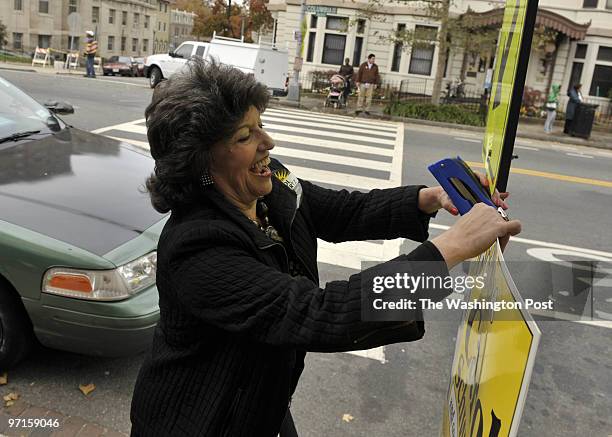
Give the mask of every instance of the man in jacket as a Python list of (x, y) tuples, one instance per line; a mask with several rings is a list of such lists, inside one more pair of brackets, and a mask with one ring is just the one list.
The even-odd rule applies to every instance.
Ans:
[(570, 88), (567, 94), (569, 98), (567, 105), (565, 117), (564, 134), (572, 134), (574, 129), (573, 123), (576, 109), (583, 100), (581, 91), (582, 84), (577, 84)]
[(85, 77), (95, 78), (94, 61), (97, 52), (98, 44), (94, 37), (94, 31), (87, 31), (86, 34), (87, 38), (86, 39), (85, 56), (86, 54), (86, 73)]
[(360, 65), (355, 82), (359, 90), (358, 100), (356, 114), (358, 114), (364, 111), (369, 115), (369, 109), (370, 109), (373, 92), (376, 86), (380, 83), (380, 79), (378, 67), (375, 62), (375, 54), (368, 54), (368, 60)]

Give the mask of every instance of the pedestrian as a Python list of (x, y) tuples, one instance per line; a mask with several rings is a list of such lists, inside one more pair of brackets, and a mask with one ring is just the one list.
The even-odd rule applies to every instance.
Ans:
[(354, 69), (350, 64), (350, 58), (345, 58), (345, 64), (341, 66), (339, 70), (339, 74), (344, 77), (345, 81), (345, 87), (343, 93), (344, 104), (346, 105), (348, 101), (348, 97), (350, 94), (352, 85), (352, 81), (354, 73)]
[(582, 84), (576, 84), (571, 87), (567, 94), (569, 98), (566, 109), (564, 128), (564, 134), (572, 134), (574, 129), (574, 118), (576, 109), (581, 102), (582, 104), (583, 98), (581, 91)]
[[(295, 177), (280, 163), (269, 156), (275, 145), (260, 121), (269, 99), (267, 89), (250, 75), (226, 65), (195, 59), (182, 71), (157, 86), (145, 113), (151, 154), (155, 160), (155, 170), (145, 183), (156, 211), (170, 214), (157, 245), (157, 286), (159, 294), (160, 319), (155, 330), (151, 352), (145, 357), (136, 382), (131, 408), (132, 436), (186, 436), (277, 437), (298, 436), (288, 407), (304, 366), (306, 351), (332, 352), (365, 349), (392, 343), (417, 340), (425, 334), (423, 318), (402, 322), (366, 322), (361, 317), (362, 278), (366, 284), (373, 274), (393, 277), (398, 268), (415, 275), (448, 275), (448, 268), (487, 249), (499, 237), (503, 241), (521, 230), (519, 221), (504, 221), (494, 208), (480, 204), (432, 241), (427, 241), (429, 220), (441, 207), (454, 213), (454, 206), (440, 187), (409, 186), (361, 193), (326, 189)], [(351, 276), (349, 280), (336, 280), (320, 288), (317, 267), (317, 238), (333, 242), (400, 237), (423, 241), (414, 251)], [(505, 208), (504, 195), (495, 195), (495, 203)], [(414, 260), (438, 262), (410, 263)]]
[(96, 77), (94, 67), (94, 62), (98, 47), (98, 44), (94, 37), (94, 32), (89, 30), (90, 31), (86, 31), (86, 45), (85, 49), (86, 63), (86, 73), (85, 77), (94, 78)]
[(363, 110), (368, 116), (370, 108), (373, 92), (377, 85), (380, 84), (380, 77), (378, 67), (375, 61), (375, 54), (369, 54), (366, 62), (362, 63), (359, 68), (355, 81), (359, 91), (356, 114), (360, 114)]
[(553, 128), (556, 117), (556, 113), (558, 105), (559, 99), (560, 84), (555, 84), (551, 86), (551, 91), (546, 102), (545, 107), (547, 113), (547, 117), (544, 125), (544, 129), (545, 133), (552, 133)]

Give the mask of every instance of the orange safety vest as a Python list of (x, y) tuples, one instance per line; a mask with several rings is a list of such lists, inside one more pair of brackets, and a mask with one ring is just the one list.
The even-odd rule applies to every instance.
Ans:
[(93, 40), (88, 41), (86, 45), (86, 48), (85, 53), (89, 55), (90, 54), (96, 54), (98, 46), (98, 44), (96, 40), (92, 39)]

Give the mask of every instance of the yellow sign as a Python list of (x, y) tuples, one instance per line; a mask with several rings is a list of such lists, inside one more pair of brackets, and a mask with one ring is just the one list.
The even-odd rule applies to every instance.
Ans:
[[(514, 92), (518, 72), (521, 65), (520, 56), (521, 45), (525, 36), (525, 25), (529, 0), (508, 0), (506, 4), (497, 52), (490, 98), (482, 154), (492, 195), (497, 186), (501, 168), (509, 168), (512, 150), (522, 95), (522, 85), (519, 92)], [(523, 77), (518, 79), (524, 83), (524, 72)], [(503, 178), (507, 179), (507, 169)], [(522, 68), (526, 72), (526, 64)], [(526, 56), (523, 62), (527, 63)], [(529, 28), (530, 33), (534, 30)], [(507, 161), (502, 163), (502, 159)]]
[(474, 309), (465, 310), (459, 327), (447, 400), (443, 417), (442, 437), (509, 437), (516, 436), (528, 388), (540, 335), (540, 331), (529, 314), (507, 269), (499, 244), (497, 243), (479, 257), (470, 270), (470, 275), (486, 277), (486, 282), (481, 289), (474, 288), (466, 298), (465, 302), (497, 302), (507, 309), (493, 310), (474, 305)]

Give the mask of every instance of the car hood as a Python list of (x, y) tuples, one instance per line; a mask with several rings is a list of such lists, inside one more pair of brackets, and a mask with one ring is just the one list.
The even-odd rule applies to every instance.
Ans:
[(124, 63), (105, 63), (104, 62), (103, 67), (114, 68), (122, 68), (126, 67), (129, 68), (130, 66), (130, 64)]
[(144, 181), (154, 168), (154, 160), (144, 152), (134, 147), (102, 136), (71, 128), (38, 140), (0, 144), (0, 219), (68, 243), (98, 255), (102, 255), (139, 235), (164, 217), (152, 208), (148, 195), (143, 193)]

